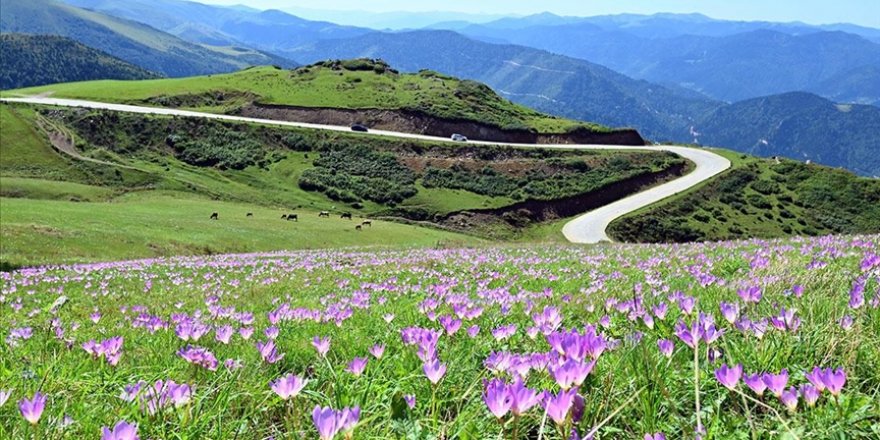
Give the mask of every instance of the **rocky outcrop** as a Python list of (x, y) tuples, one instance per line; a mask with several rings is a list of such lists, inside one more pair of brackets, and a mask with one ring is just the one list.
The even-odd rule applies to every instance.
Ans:
[(613, 130), (606, 132), (597, 132), (584, 128), (565, 133), (545, 134), (523, 129), (507, 129), (492, 125), (469, 120), (457, 120), (441, 119), (417, 110), (350, 109), (288, 106), (254, 103), (241, 107), (239, 114), (246, 117), (344, 126), (359, 123), (375, 129), (447, 137), (456, 132), (472, 139), (509, 143), (540, 144), (603, 144), (636, 146), (645, 145), (645, 141), (636, 130), (628, 129)]

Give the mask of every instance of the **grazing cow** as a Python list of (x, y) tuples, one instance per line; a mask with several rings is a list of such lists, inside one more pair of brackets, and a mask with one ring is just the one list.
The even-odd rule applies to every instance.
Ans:
[(287, 219), (287, 215), (285, 214), (284, 213), (281, 217), (282, 220), (286, 220)]
[(211, 220), (218, 220), (219, 218), (219, 214), (216, 212), (214, 212), (210, 217)]
[(287, 220), (290, 221), (298, 222), (298, 214), (291, 214), (287, 215)]
[(250, 212), (246, 214), (246, 217), (253, 217), (253, 213), (250, 213)]
[(352, 220), (353, 218), (351, 213), (344, 213), (341, 215), (341, 219), (347, 219)]
[(327, 211), (322, 211), (319, 213), (319, 217), (324, 217), (328, 218), (330, 217), (330, 213)]
[(356, 225), (355, 228), (357, 231), (361, 231), (362, 230), (362, 226), (360, 225)]
[(372, 222), (368, 220), (367, 221), (363, 221), (362, 224), (364, 226), (370, 226), (370, 227), (372, 226)]

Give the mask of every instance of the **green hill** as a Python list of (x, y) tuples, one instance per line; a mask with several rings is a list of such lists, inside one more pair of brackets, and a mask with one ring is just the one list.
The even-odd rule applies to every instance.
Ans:
[[(517, 211), (516, 216), (482, 214), (481, 223), (462, 226), (448, 219), (457, 212), (501, 209), (529, 199), (550, 205), (555, 200), (600, 192), (623, 183), (629, 191), (675, 176), (687, 163), (668, 153), (636, 151), (583, 152), (435, 143), (363, 136), (355, 133), (294, 129), (187, 118), (160, 117), (76, 109), (56, 109), (0, 104), (0, 194), (3, 206), (3, 258), (17, 257), (14, 263), (82, 260), (167, 255), (384, 244), (395, 245), (426, 245), (440, 241), (479, 242), (477, 236), (510, 238), (528, 226), (545, 221)], [(357, 236), (352, 222), (338, 218), (343, 211), (375, 221)], [(431, 226), (428, 230), (380, 220), (384, 219)], [(280, 216), (297, 212), (301, 222), (284, 222)], [(332, 211), (332, 219), (320, 223), (318, 211)], [(208, 222), (210, 212), (220, 212), (221, 223)], [(97, 237), (106, 233), (106, 247), (96, 246)], [(246, 212), (255, 213), (249, 224)]]
[(729, 151), (719, 151), (733, 161), (733, 167), (722, 175), (699, 187), (653, 206), (619, 219), (611, 224), (608, 234), (617, 239), (630, 242), (669, 242), (725, 240), (747, 238), (771, 238), (795, 235), (852, 234), (869, 234), (880, 233), (880, 180), (860, 177), (847, 171), (785, 159), (762, 159)]
[(0, 31), (7, 33), (54, 35), (66, 37), (151, 71), (174, 77), (234, 71), (251, 65), (271, 64), (290, 65), (294, 63), (282, 58), (251, 49), (231, 46), (217, 47), (190, 43), (141, 23), (118, 18), (64, 4), (53, 0), (1, 0), (0, 5)]
[(158, 75), (97, 50), (88, 47), (68, 38), (52, 36), (38, 36), (18, 34), (2, 34), (0, 38), (0, 51), (3, 55), (3, 63), (0, 67), (0, 89), (9, 89), (57, 83), (107, 79), (132, 80), (158, 78)]
[(229, 74), (198, 77), (129, 82), (107, 81), (54, 85), (15, 91), (21, 94), (52, 92), (54, 96), (114, 102), (147, 103), (163, 106), (178, 106), (228, 113), (241, 111), (242, 107), (255, 102), (262, 104), (318, 108), (404, 110), (421, 112), (436, 118), (484, 123), (505, 129), (531, 130), (540, 133), (565, 133), (580, 129), (598, 132), (613, 131), (606, 127), (543, 114), (506, 100), (481, 83), (457, 79), (429, 71), (412, 74), (400, 74), (382, 61), (356, 60), (323, 62), (290, 71), (271, 67), (252, 68)]

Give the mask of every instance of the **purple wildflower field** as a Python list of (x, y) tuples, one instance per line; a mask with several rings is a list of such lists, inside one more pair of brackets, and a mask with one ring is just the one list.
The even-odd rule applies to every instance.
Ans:
[(0, 439), (387, 439), (878, 439), (880, 428), (880, 235), (681, 245), (569, 247), (512, 247), (431, 250), (319, 251), (164, 259), (25, 269), (0, 275)]

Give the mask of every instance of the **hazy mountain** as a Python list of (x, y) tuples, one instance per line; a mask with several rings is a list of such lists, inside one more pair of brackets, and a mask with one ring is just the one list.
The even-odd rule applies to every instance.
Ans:
[(834, 166), (844, 167), (864, 175), (880, 176), (880, 108), (866, 105), (841, 105), (812, 94), (798, 92), (748, 100), (720, 108), (696, 125), (700, 142), (709, 145), (717, 145), (761, 156), (779, 155)]
[(0, 31), (14, 33), (56, 35), (67, 37), (149, 70), (173, 77), (233, 71), (252, 65), (263, 64), (293, 65), (293, 63), (280, 57), (241, 47), (213, 47), (190, 43), (141, 23), (113, 17), (50, 0), (1, 0), (0, 5)]
[(449, 31), (417, 31), (398, 33), (373, 33), (350, 39), (325, 40), (284, 53), (290, 57), (309, 62), (333, 58), (348, 58), (367, 57), (380, 58), (405, 71), (430, 69), (455, 76), (484, 82), (513, 101), (544, 111), (581, 120), (593, 121), (612, 126), (630, 126), (655, 139), (679, 139), (686, 136), (695, 114), (701, 116), (717, 108), (721, 104), (690, 92), (684, 93), (643, 81), (634, 80), (601, 66), (584, 61), (522, 46), (490, 44), (473, 40)]
[(17, 34), (1, 34), (0, 39), (0, 52), (3, 56), (3, 62), (0, 66), (0, 89), (10, 89), (65, 82), (105, 79), (113, 79), (130, 80), (156, 78), (158, 75), (97, 50), (86, 46), (68, 38), (53, 36), (37, 36)]
[[(875, 73), (880, 66), (880, 45), (859, 36), (838, 31), (828, 32), (809, 27), (766, 24), (771, 30), (758, 28), (762, 23), (717, 21), (697, 16), (686, 22), (682, 16), (649, 16), (640, 21), (623, 21), (627, 16), (617, 17), (618, 21), (591, 19), (569, 22), (542, 16), (532, 20), (510, 19), (461, 29), (461, 33), (489, 42), (505, 42), (533, 47), (598, 63), (633, 77), (663, 84), (686, 87), (727, 102), (792, 91), (813, 91), (833, 99), (866, 103), (880, 103), (880, 94), (866, 93), (863, 89), (880, 82), (880, 76)], [(844, 75), (848, 85), (844, 89), (836, 88), (828, 82)], [(696, 33), (682, 36), (683, 31)]]
[(367, 33), (371, 30), (324, 22), (307, 20), (278, 10), (259, 11), (254, 9), (222, 7), (178, 0), (64, 0), (71, 4), (111, 15), (144, 23), (192, 42), (216, 45), (244, 45), (270, 52), (276, 52), (327, 38), (345, 38)]

